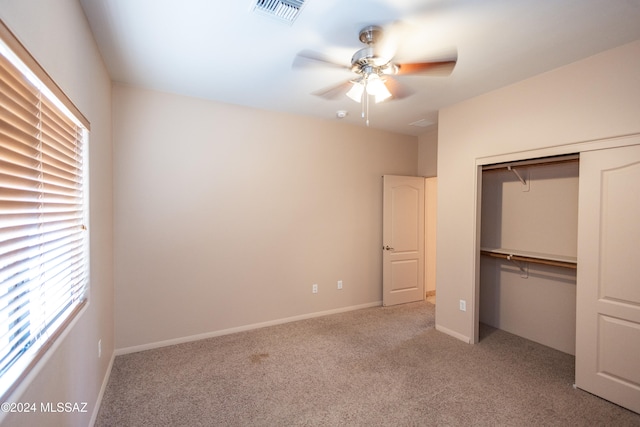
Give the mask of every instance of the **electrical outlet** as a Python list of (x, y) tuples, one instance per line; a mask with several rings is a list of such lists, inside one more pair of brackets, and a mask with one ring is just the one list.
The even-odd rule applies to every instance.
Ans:
[(342, 280), (339, 280), (337, 283), (337, 289), (339, 290), (343, 289), (343, 284)]
[(318, 286), (317, 284), (313, 284), (312, 287), (312, 293), (317, 294), (318, 292)]
[(460, 311), (466, 311), (466, 301), (464, 300), (460, 300), (459, 303), (459, 307)]
[(98, 357), (101, 358), (102, 349), (101, 348), (101, 339), (99, 339), (98, 342)]

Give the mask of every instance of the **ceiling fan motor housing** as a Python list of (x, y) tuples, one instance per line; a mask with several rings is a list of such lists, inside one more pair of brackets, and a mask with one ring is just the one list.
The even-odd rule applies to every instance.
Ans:
[(359, 34), (359, 40), (363, 43), (369, 45), (376, 43), (382, 35), (383, 30), (380, 26), (371, 25), (362, 29)]
[(362, 43), (367, 44), (367, 47), (360, 49), (352, 56), (351, 63), (353, 72), (366, 75), (371, 73), (382, 74), (389, 74), (389, 70), (392, 66), (387, 58), (380, 57), (374, 44), (382, 37), (382, 28), (377, 26), (367, 26), (360, 31), (359, 35), (359, 39)]
[(396, 66), (387, 59), (379, 55), (378, 54), (373, 46), (368, 46), (368, 47), (358, 50), (351, 59), (352, 71), (358, 74), (369, 74), (373, 72), (377, 74), (394, 74), (397, 70)]

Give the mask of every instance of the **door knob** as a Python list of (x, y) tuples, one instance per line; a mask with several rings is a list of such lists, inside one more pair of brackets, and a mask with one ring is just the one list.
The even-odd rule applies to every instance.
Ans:
[(388, 250), (386, 251), (393, 250), (395, 249), (391, 247), (390, 247), (387, 245), (383, 247), (383, 250)]

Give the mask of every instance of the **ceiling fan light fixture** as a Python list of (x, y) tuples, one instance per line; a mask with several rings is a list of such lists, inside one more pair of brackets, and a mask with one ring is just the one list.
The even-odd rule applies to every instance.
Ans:
[(367, 79), (366, 90), (369, 95), (374, 95), (376, 103), (382, 102), (392, 96), (390, 92), (387, 88), (383, 80), (376, 74), (370, 74)]
[(384, 101), (392, 96), (392, 94), (385, 88), (385, 90), (386, 92), (379, 93), (375, 95), (375, 102), (378, 103)]
[(362, 81), (354, 81), (352, 86), (346, 95), (353, 100), (359, 103), (362, 101), (362, 96), (365, 89), (364, 84), (363, 86)]

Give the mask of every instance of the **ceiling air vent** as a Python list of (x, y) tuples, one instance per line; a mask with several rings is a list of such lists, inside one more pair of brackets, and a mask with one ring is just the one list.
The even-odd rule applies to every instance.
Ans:
[(303, 0), (257, 0), (253, 9), (256, 12), (275, 18), (282, 20), (289, 23), (293, 23), (299, 14), (305, 1)]
[(425, 118), (416, 121), (409, 124), (410, 126), (421, 127), (425, 128), (430, 126), (434, 124), (436, 122), (427, 119)]

